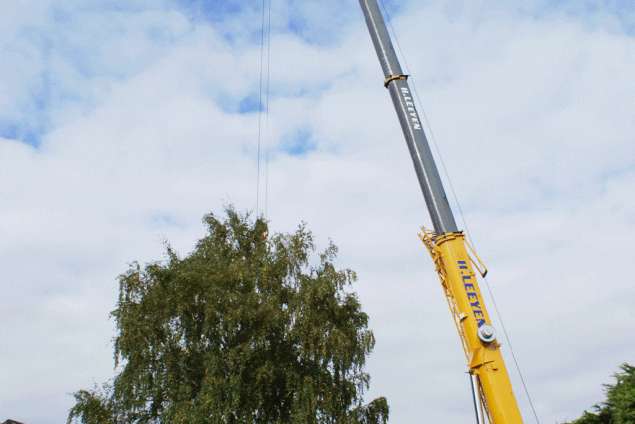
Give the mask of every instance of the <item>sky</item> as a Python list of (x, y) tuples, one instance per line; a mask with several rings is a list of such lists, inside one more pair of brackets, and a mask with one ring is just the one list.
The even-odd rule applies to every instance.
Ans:
[[(261, 1), (162, 0), (21, 0), (3, 3), (0, 18), (0, 266), (2, 277), (0, 341), (0, 418), (42, 424), (64, 423), (74, 391), (104, 382), (113, 376), (112, 340), (115, 330), (108, 314), (115, 306), (118, 276), (133, 261), (144, 263), (162, 259), (166, 240), (183, 256), (205, 232), (201, 216), (229, 204), (256, 213)], [(454, 189), (453, 207), (490, 270), (489, 281), (542, 424), (572, 419), (603, 398), (602, 388), (622, 362), (635, 362), (635, 280), (632, 274), (635, 219), (635, 7), (631, 1), (531, 1), (385, 0), (405, 66), (417, 91), (444, 166), (446, 186)], [(387, 396), (393, 423), (430, 422), (457, 424), (473, 420), (465, 360), (432, 263), (416, 232), (431, 224), (357, 1), (272, 0), (270, 110), (261, 130), (268, 185), (266, 215), (275, 231), (292, 231), (301, 220), (307, 222), (322, 248), (332, 239), (340, 248), (340, 263), (358, 272), (357, 290), (378, 341), (367, 365), (373, 381), (366, 397)], [(534, 421), (510, 357), (509, 342), (501, 341), (525, 420)], [(264, 213), (264, 187), (260, 188), (259, 212)]]

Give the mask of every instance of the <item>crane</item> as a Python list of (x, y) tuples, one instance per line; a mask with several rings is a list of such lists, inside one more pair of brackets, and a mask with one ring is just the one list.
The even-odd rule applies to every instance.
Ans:
[(457, 225), (449, 203), (437, 168), (408, 81), (408, 75), (404, 74), (398, 59), (377, 0), (359, 0), (384, 76), (384, 86), (388, 89), (399, 119), (433, 226), (433, 230), (423, 230), (419, 235), (432, 258), (459, 334), (468, 365), (477, 422), (484, 423), (486, 417), (491, 424), (519, 424), (523, 422), (497, 338), (479, 286), (476, 270), (484, 277), (487, 271)]

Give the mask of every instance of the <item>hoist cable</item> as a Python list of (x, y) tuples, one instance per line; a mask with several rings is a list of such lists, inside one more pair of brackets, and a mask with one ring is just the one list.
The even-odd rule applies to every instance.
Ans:
[(263, 167), (262, 163), (264, 160), (264, 205), (262, 213), (266, 218), (268, 203), (268, 151), (266, 141), (266, 136), (269, 119), (270, 68), (271, 46), (270, 38), (271, 36), (271, 0), (262, 0), (260, 39), (259, 87), (258, 104), (258, 124), (257, 147), (257, 165), (256, 188), (256, 215), (261, 216), (261, 177), (263, 174)]
[(270, 99), (271, 71), (271, 0), (268, 0), (268, 18), (266, 38), (267, 42), (267, 65), (266, 69), (265, 104), (265, 173), (264, 216), (266, 219), (268, 215), (269, 191), (269, 149), (267, 141), (269, 140), (270, 122), (269, 123)]
[[(417, 105), (421, 111), (424, 122), (428, 129), (432, 143), (441, 164), (442, 169), (455, 202), (468, 239), (472, 245), (476, 250), (476, 243), (474, 242), (469, 229), (465, 215), (443, 157), (430, 123), (420, 98), (414, 78), (410, 76)], [(536, 423), (541, 424), (532, 398), (530, 393), (515, 353), (501, 313), (496, 302), (494, 294), (487, 278), (483, 277), (485, 283), (497, 316), (514, 363), (515, 368), (518, 374)], [(393, 25), (387, 9), (382, 0), (378, 1), (387, 19), (389, 29), (392, 34), (397, 50), (403, 61), (407, 74), (409, 68), (407, 60), (399, 42), (399, 38)]]
[(260, 37), (260, 52), (259, 75), (259, 85), (258, 108), (257, 142), (257, 165), (256, 188), (256, 216), (258, 216), (260, 211), (260, 187), (261, 165), (261, 154), (262, 132), (262, 120), (263, 98), (263, 76), (264, 58), (265, 26), (265, 6), (266, 0), (262, 0), (261, 22)]

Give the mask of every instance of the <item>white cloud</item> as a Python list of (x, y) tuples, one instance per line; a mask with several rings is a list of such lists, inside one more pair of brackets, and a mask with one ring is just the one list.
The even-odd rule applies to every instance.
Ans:
[[(0, 388), (0, 410), (26, 422), (61, 422), (72, 400), (69, 393), (112, 375), (112, 325), (106, 318), (116, 299), (116, 277), (131, 260), (149, 261), (160, 257), (164, 238), (185, 254), (202, 234), (201, 215), (228, 202), (246, 210), (255, 206), (256, 116), (228, 112), (257, 87), (259, 50), (237, 16), (225, 23), (222, 32), (238, 32), (239, 39), (229, 40), (203, 21), (191, 21), (174, 8), (139, 2), (133, 11), (113, 11), (105, 18), (93, 8), (77, 12), (66, 26), (52, 21), (47, 8), (13, 10), (3, 18), (1, 54), (17, 66), (0, 69), (0, 118), (18, 123), (50, 119), (38, 148), (0, 137), (0, 260), (5, 282), (0, 304), (8, 323), (0, 331), (0, 374), (11, 383)], [(544, 423), (572, 418), (601, 398), (601, 385), (622, 361), (635, 361), (633, 341), (625, 337), (634, 324), (632, 278), (628, 274), (635, 213), (632, 191), (635, 180), (633, 112), (635, 60), (633, 38), (617, 30), (610, 17), (593, 24), (560, 12), (537, 17), (513, 7), (456, 9), (456, 4), (421, 6), (413, 3), (394, 21), (409, 64), (481, 253), (491, 269), (491, 282)], [(392, 422), (414, 422), (424, 414), (429, 422), (460, 423), (470, 419), (471, 409), (463, 356), (432, 266), (415, 234), (427, 213), (361, 17), (348, 12), (327, 26), (340, 32), (338, 41), (310, 42), (306, 40), (328, 16), (313, 16), (304, 39), (277, 27), (273, 38), (271, 146), (297, 129), (310, 129), (317, 149), (303, 157), (274, 152), (270, 168), (270, 216), (276, 229), (289, 230), (305, 219), (324, 245), (329, 236), (341, 247), (342, 263), (359, 271), (358, 290), (379, 342), (368, 366), (373, 377), (371, 395), (387, 395), (392, 407)], [(34, 118), (28, 115), (43, 74), (74, 99), (53, 98)], [(56, 40), (48, 53), (23, 34), (26, 27)]]

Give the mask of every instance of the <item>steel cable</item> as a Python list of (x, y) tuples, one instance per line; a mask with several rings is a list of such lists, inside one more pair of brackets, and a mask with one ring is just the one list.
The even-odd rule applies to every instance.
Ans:
[[(262, 215), (266, 218), (268, 210), (269, 184), (269, 153), (267, 143), (267, 132), (269, 124), (270, 85), (271, 49), (271, 0), (262, 0), (260, 39), (259, 87), (258, 104), (257, 157), (256, 198), (256, 215), (261, 216), (261, 186), (264, 185), (264, 205), (262, 208)], [(264, 173), (264, 184), (261, 184), (261, 177)], [(263, 166), (262, 162), (264, 162), (264, 171)]]
[(262, 132), (263, 87), (263, 74), (264, 61), (265, 25), (265, 5), (267, 0), (262, 0), (261, 20), (260, 39), (259, 87), (258, 106), (257, 144), (257, 165), (256, 188), (256, 216), (258, 216), (260, 211), (260, 187), (261, 165), (261, 154)]
[(271, 74), (271, 0), (268, 0), (268, 18), (266, 38), (267, 46), (267, 61), (266, 74), (265, 97), (265, 182), (264, 217), (267, 218), (268, 214), (269, 190), (269, 149), (268, 142), (269, 138), (270, 124), (269, 120), (270, 116), (270, 96)]

